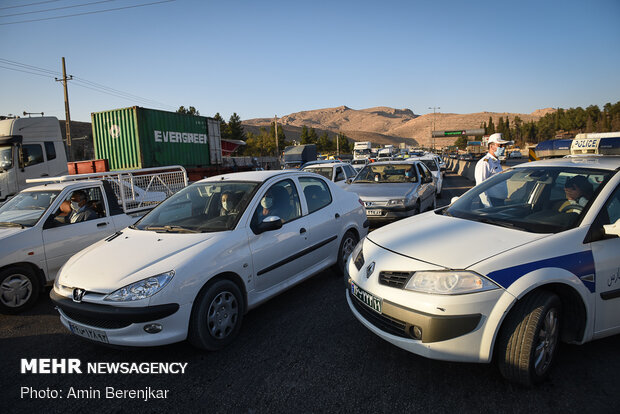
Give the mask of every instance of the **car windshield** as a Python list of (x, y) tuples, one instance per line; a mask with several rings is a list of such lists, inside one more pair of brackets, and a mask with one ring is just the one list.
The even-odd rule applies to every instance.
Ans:
[(11, 168), (13, 163), (12, 160), (12, 146), (0, 146), (0, 171), (6, 170)]
[(613, 174), (613, 172), (602, 170), (568, 167), (527, 167), (508, 170), (491, 178), (469, 191), (441, 213), (447, 215), (537, 233), (555, 233), (574, 228), (587, 210), (602, 187)]
[(260, 183), (254, 182), (229, 182), (208, 182), (196, 183), (180, 191), (160, 204), (135, 224), (134, 228), (148, 231), (186, 233), (227, 231), (234, 229)]
[(60, 191), (27, 191), (18, 194), (5, 203), (0, 208), (0, 227), (30, 227), (36, 224), (37, 222), (58, 195)]
[(330, 180), (332, 180), (332, 175), (333, 169), (330, 165), (329, 167), (312, 167), (304, 168), (303, 170), (305, 171), (317, 173)]
[(417, 182), (417, 176), (414, 169), (416, 165), (412, 164), (384, 164), (382, 165), (368, 165), (362, 169), (356, 177), (353, 183), (394, 183)]

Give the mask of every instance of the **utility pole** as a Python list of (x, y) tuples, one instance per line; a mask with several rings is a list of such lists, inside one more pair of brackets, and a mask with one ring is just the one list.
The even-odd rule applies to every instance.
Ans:
[(66, 74), (65, 58), (62, 56), (63, 78), (61, 79), (55, 78), (55, 80), (63, 83), (64, 89), (65, 108), (66, 116), (66, 136), (67, 148), (69, 157), (69, 161), (73, 161), (73, 158), (71, 148), (70, 120), (70, 115), (68, 93), (67, 84), (68, 80), (72, 80), (72, 75), (68, 78)]
[(278, 167), (279, 165), (279, 150), (278, 135), (277, 116), (278, 115), (274, 115), (275, 131), (275, 139), (276, 151), (276, 155), (278, 162)]
[(337, 154), (338, 157), (340, 155), (339, 150), (339, 143), (340, 133), (337, 133), (336, 138)]
[(428, 107), (428, 109), (433, 109), (433, 114), (432, 125), (431, 134), (432, 148), (434, 152), (435, 146), (435, 139), (432, 134), (435, 129), (435, 118), (436, 110), (438, 109), (442, 109), (439, 107)]

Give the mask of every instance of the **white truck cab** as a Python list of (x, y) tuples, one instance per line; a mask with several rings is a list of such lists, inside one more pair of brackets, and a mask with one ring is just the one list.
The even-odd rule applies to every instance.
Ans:
[(26, 179), (61, 175), (68, 173), (66, 152), (61, 134), (59, 120), (55, 117), (40, 117), (36, 118), (16, 118), (0, 120), (0, 202), (28, 187)]
[(35, 303), (43, 287), (53, 282), (60, 269), (71, 256), (94, 243), (107, 237), (134, 223), (146, 211), (188, 184), (186, 171), (180, 165), (164, 168), (75, 175), (34, 179), (27, 184), (36, 185), (25, 189), (0, 206), (0, 305), (0, 312), (14, 314), (26, 310)]

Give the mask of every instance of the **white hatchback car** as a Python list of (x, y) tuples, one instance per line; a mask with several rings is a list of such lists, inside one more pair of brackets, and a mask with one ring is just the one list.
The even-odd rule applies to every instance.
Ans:
[(50, 295), (59, 311), (61, 322), (75, 334), (96, 341), (118, 345), (137, 346), (163, 345), (188, 339), (196, 347), (211, 350), (220, 349), (232, 341), (239, 331), (244, 313), (305, 279), (336, 264), (342, 268), (359, 239), (366, 235), (368, 224), (364, 209), (356, 195), (345, 192), (326, 179), (315, 174), (296, 171), (262, 171), (229, 174), (201, 180), (170, 197), (135, 224), (97, 243), (73, 256), (60, 271)]
[(356, 247), (347, 265), (349, 277), (347, 300), (354, 315), (368, 329), (396, 346), (429, 358), (468, 362), (490, 362), (495, 355), (502, 373), (507, 379), (526, 385), (539, 382), (549, 373), (560, 340), (580, 344), (620, 332), (620, 157), (584, 157), (569, 159), (558, 159), (521, 164), (493, 177), (470, 190), (448, 207), (400, 221), (372, 232)]

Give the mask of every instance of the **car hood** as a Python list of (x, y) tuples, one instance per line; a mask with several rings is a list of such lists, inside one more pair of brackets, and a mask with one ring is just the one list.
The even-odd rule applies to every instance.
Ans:
[(548, 236), (547, 234), (532, 233), (464, 219), (446, 216), (432, 212), (428, 212), (382, 227), (370, 233), (367, 238), (379, 246), (394, 252), (414, 259), (450, 269), (465, 269), (483, 260), (509, 250)]
[(226, 237), (230, 232), (188, 234), (170, 233), (160, 233), (149, 231), (126, 229), (121, 232), (107, 238), (83, 250), (72, 257), (63, 268), (59, 276), (59, 284), (69, 287), (78, 287), (95, 292), (108, 293), (126, 285), (160, 273), (172, 270), (195, 248), (202, 250), (216, 243)]
[(388, 183), (366, 184), (356, 184), (354, 183), (344, 188), (348, 191), (356, 193), (363, 199), (382, 199), (403, 198), (417, 187), (417, 183)]
[(20, 227), (0, 227), (0, 240), (3, 240), (15, 234), (20, 233), (25, 230), (27, 230)]

